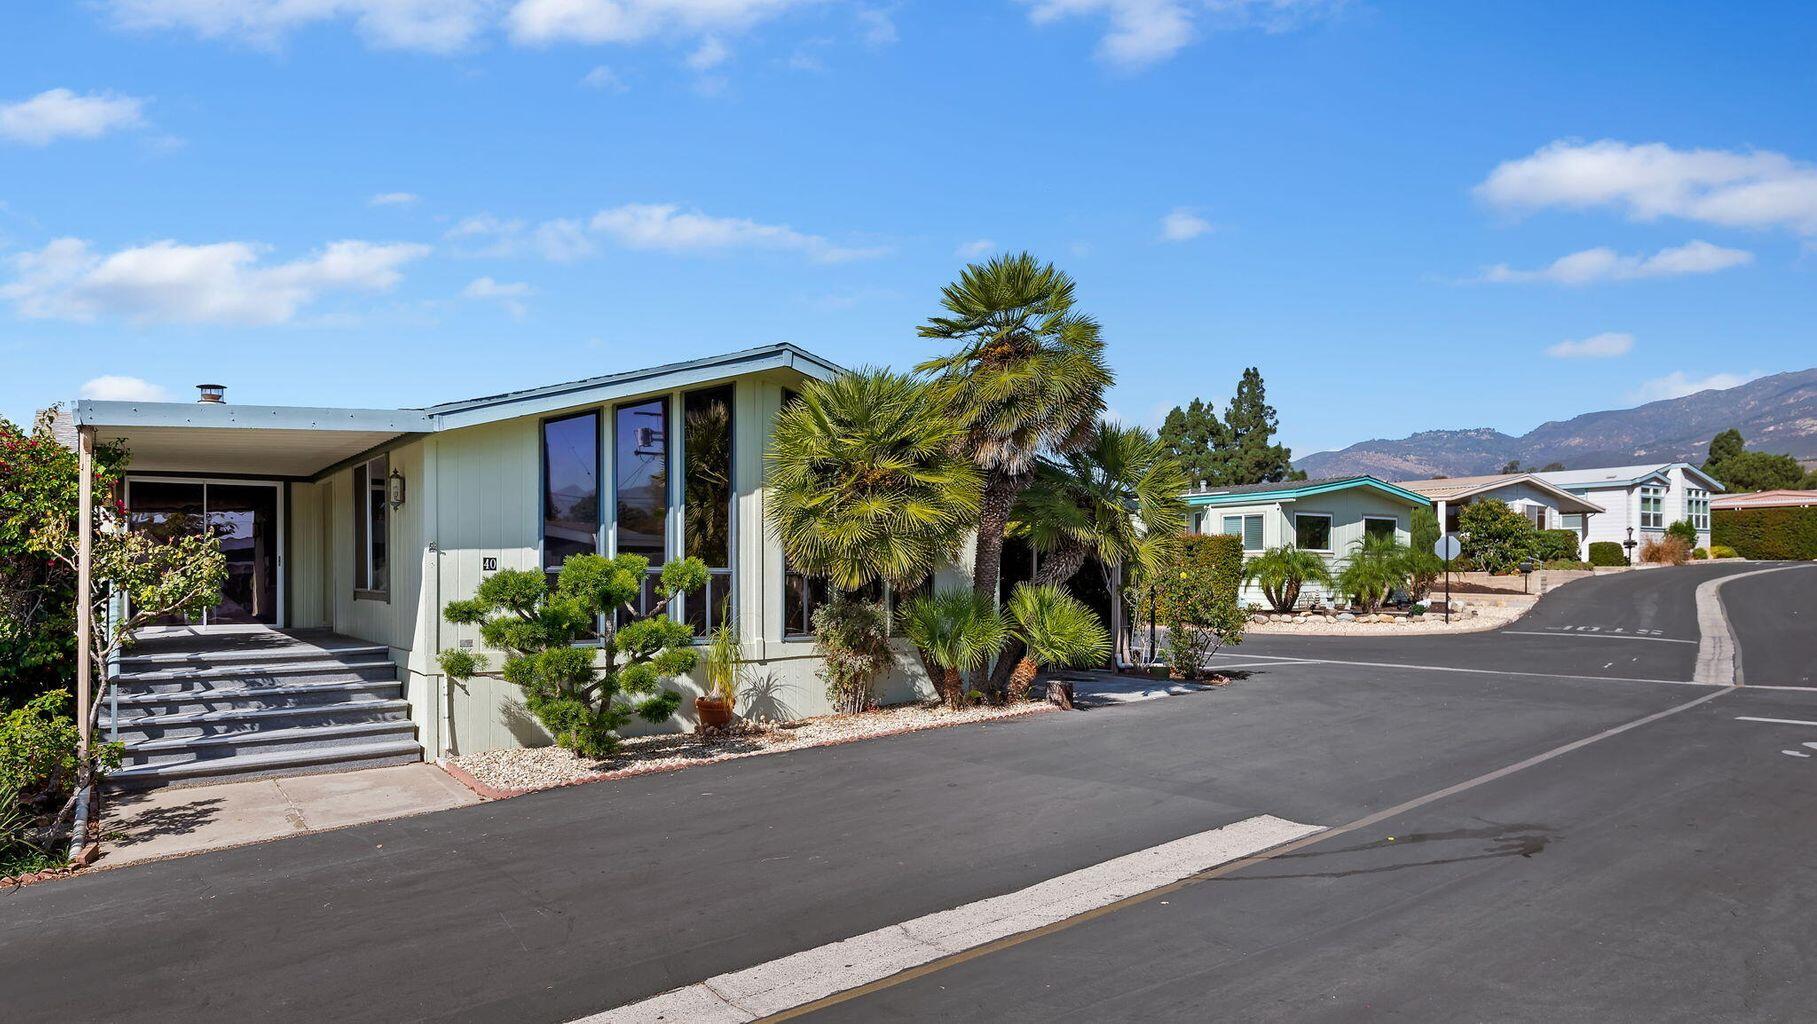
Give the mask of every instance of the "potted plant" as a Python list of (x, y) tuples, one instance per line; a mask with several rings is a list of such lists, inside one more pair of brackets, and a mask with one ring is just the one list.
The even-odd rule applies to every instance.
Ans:
[(710, 632), (702, 661), (705, 677), (706, 694), (695, 699), (695, 709), (702, 729), (719, 729), (729, 724), (734, 717), (738, 678), (742, 662), (735, 624), (722, 623)]

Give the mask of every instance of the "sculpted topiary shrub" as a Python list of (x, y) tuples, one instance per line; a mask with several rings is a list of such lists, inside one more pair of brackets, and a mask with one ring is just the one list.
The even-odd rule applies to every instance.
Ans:
[(1590, 564), (1597, 567), (1612, 567), (1629, 565), (1628, 560), (1620, 543), (1612, 541), (1597, 541), (1590, 544), (1589, 548)]
[[(553, 586), (544, 573), (534, 570), (503, 570), (483, 580), (474, 598), (448, 603), (444, 615), (450, 623), (477, 625), (485, 647), (506, 652), (501, 677), (523, 689), (527, 708), (551, 732), (557, 744), (584, 757), (603, 758), (617, 749), (619, 728), (636, 716), (655, 725), (668, 721), (680, 707), (681, 695), (664, 687), (663, 679), (688, 673), (696, 665), (692, 627), (668, 617), (667, 610), (675, 595), (703, 588), (710, 574), (697, 557), (672, 561), (663, 567), (656, 589), (659, 600), (642, 616), (636, 609), (649, 561), (640, 555), (617, 556), (581, 555), (567, 557)], [(486, 654), (451, 648), (440, 653), (440, 665), (451, 678), (465, 681), (489, 667)]]

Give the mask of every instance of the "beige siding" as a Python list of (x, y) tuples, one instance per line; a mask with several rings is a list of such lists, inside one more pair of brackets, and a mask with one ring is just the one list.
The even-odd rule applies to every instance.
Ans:
[(324, 502), (326, 486), (307, 483), (293, 483), (288, 486), (289, 510), (287, 519), (288, 551), (285, 564), (288, 593), (286, 608), (288, 625), (294, 628), (324, 628), (330, 626), (330, 613), (326, 602), (327, 586), (326, 574), (327, 526)]

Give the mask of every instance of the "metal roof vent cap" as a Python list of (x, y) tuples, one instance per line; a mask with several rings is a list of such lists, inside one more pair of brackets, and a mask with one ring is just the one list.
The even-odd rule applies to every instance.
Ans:
[(225, 385), (217, 384), (199, 384), (195, 386), (199, 394), (197, 400), (198, 404), (224, 404)]

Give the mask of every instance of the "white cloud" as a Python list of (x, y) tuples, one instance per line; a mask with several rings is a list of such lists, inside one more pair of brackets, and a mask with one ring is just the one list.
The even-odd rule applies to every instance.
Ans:
[(1722, 247), (1700, 240), (1694, 240), (1684, 245), (1663, 249), (1651, 256), (1623, 255), (1608, 247), (1598, 247), (1566, 255), (1537, 270), (1518, 270), (1501, 263), (1484, 272), (1482, 280), (1497, 283), (1545, 282), (1576, 286), (1603, 281), (1618, 281), (1712, 273), (1750, 263), (1753, 259), (1752, 252)]
[(1817, 234), (1817, 168), (1772, 151), (1681, 150), (1659, 143), (1632, 145), (1610, 139), (1587, 143), (1560, 140), (1527, 157), (1502, 163), (1474, 190), (1483, 200), (1505, 209), (1617, 207), (1634, 220), (1648, 221), (1668, 216), (1729, 227), (1786, 228), (1802, 234)]
[(82, 239), (64, 238), (11, 259), (14, 277), (0, 287), (0, 298), (11, 302), (21, 316), (86, 321), (119, 316), (137, 323), (206, 323), (264, 325), (284, 322), (325, 293), (335, 291), (385, 291), (399, 283), (401, 265), (428, 254), (426, 245), (348, 240), (331, 243), (307, 258), (266, 266), (258, 265), (266, 247), (240, 241), (190, 246), (167, 240), (102, 255)]
[(1208, 221), (1184, 208), (1176, 208), (1161, 219), (1161, 238), (1167, 241), (1184, 241), (1196, 238), (1213, 230), (1213, 225)]
[(859, 8), (856, 13), (862, 30), (861, 37), (868, 46), (877, 47), (891, 45), (898, 41), (899, 35), (891, 11), (887, 9), (869, 8)]
[(1629, 394), (1630, 400), (1641, 403), (1682, 397), (1708, 390), (1723, 390), (1739, 386), (1761, 376), (1760, 372), (1751, 372), (1746, 374), (1718, 373), (1699, 378), (1692, 377), (1683, 371), (1675, 371), (1664, 376), (1647, 380)]
[(963, 243), (956, 248), (955, 255), (961, 258), (972, 259), (988, 254), (997, 248), (996, 243), (990, 239), (978, 239)]
[(1097, 49), (1100, 60), (1127, 69), (1138, 69), (1170, 58), (1207, 31), (1256, 28), (1269, 32), (1287, 31), (1329, 16), (1344, 6), (1346, 0), (1019, 0), (1030, 7), (1030, 18), (1037, 26), (1077, 17), (1103, 18), (1108, 28)]
[(218, 38), (260, 47), (276, 46), (292, 32), (317, 23), (350, 20), (360, 36), (375, 48), (450, 53), (466, 49), (494, 18), (495, 0), (104, 0), (116, 24), (124, 28), (186, 30), (202, 38)]
[(94, 139), (117, 129), (135, 127), (142, 123), (143, 99), (106, 93), (77, 94), (66, 88), (53, 88), (21, 101), (0, 105), (0, 137), (27, 145), (42, 146), (63, 138)]
[(165, 388), (136, 377), (120, 375), (104, 375), (92, 379), (81, 385), (79, 397), (98, 401), (129, 401), (160, 402), (169, 400), (169, 393)]
[(1611, 358), (1624, 355), (1631, 351), (1635, 340), (1632, 334), (1620, 332), (1605, 332), (1584, 339), (1562, 341), (1547, 348), (1546, 354), (1554, 358)]
[(582, 84), (590, 88), (617, 93), (627, 92), (628, 86), (612, 69), (605, 65), (598, 65), (591, 69), (582, 79)]
[(410, 205), (418, 202), (420, 197), (412, 193), (406, 192), (391, 192), (374, 195), (369, 199), (369, 206), (401, 206)]
[(478, 247), (464, 251), (460, 255), (502, 258), (536, 255), (554, 262), (570, 262), (593, 254), (597, 247), (581, 222), (570, 219), (552, 219), (533, 226), (520, 219), (501, 219), (487, 212), (464, 218), (446, 232), (443, 237), (450, 241), (475, 243)]
[(705, 34), (740, 30), (818, 0), (517, 0), (505, 19), (513, 40), (530, 45), (566, 42), (595, 44), (635, 42), (665, 34)]
[(633, 203), (598, 212), (591, 221), (591, 229), (608, 236), (627, 248), (662, 251), (676, 254), (744, 249), (761, 249), (798, 252), (820, 262), (836, 263), (879, 256), (888, 251), (882, 248), (856, 248), (836, 245), (824, 237), (802, 233), (784, 225), (768, 225), (744, 218), (716, 217), (696, 211), (682, 211), (677, 205)]
[(716, 37), (710, 36), (703, 40), (699, 47), (688, 56), (684, 63), (689, 69), (699, 72), (707, 71), (724, 63), (730, 56), (730, 50)]
[(523, 282), (499, 282), (487, 275), (471, 281), (463, 290), (463, 296), (471, 299), (497, 301), (515, 317), (521, 318), (526, 315), (527, 307), (523, 300), (535, 292), (531, 285)]

